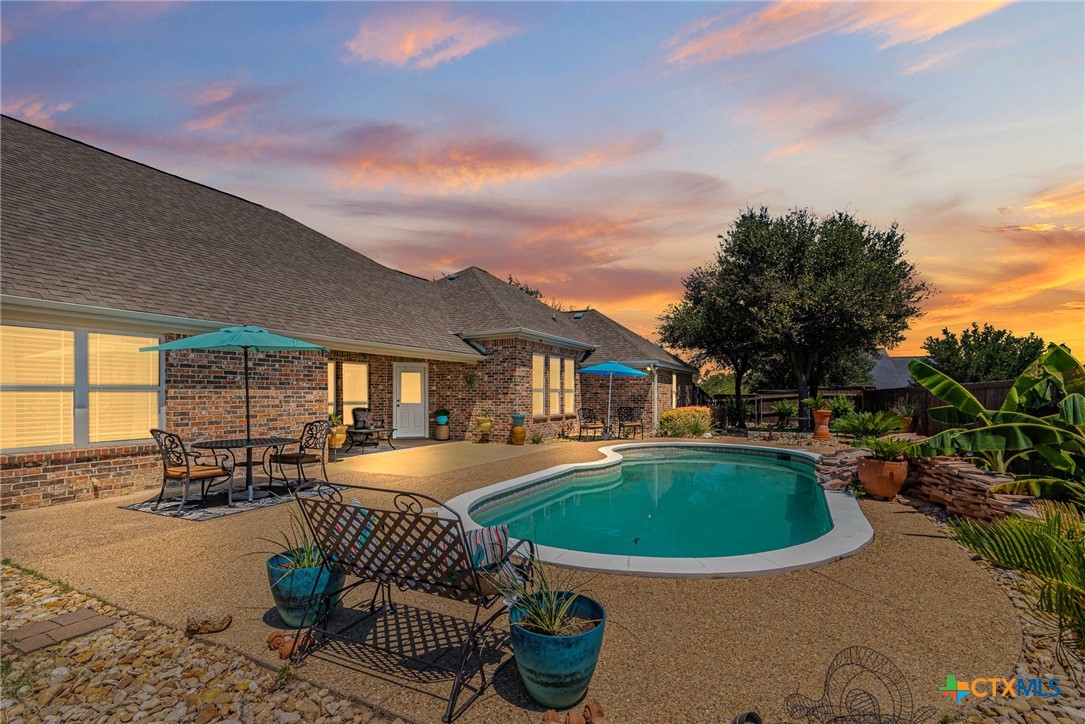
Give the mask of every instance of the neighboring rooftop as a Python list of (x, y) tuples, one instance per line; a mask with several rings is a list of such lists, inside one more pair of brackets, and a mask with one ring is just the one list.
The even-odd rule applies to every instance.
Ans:
[(874, 363), (871, 373), (876, 389), (893, 389), (909, 387), (916, 384), (908, 368), (908, 364), (911, 360), (923, 358), (914, 356), (890, 356), (886, 349), (879, 349), (874, 358)]
[(595, 309), (584, 309), (561, 313), (577, 331), (579, 337), (592, 340), (597, 348), (584, 363), (588, 365), (611, 361), (641, 366), (654, 362), (659, 366), (679, 371), (698, 372), (695, 368), (662, 347), (642, 337)]

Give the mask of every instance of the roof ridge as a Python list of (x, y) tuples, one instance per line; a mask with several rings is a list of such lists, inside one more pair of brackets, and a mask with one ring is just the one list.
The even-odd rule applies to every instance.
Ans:
[(466, 271), (470, 271), (478, 281), (479, 285), (483, 288), (494, 304), (503, 319), (509, 324), (514, 324), (515, 321), (508, 315), (497, 296), (489, 287), (486, 281), (479, 272), (484, 271), (472, 264)]

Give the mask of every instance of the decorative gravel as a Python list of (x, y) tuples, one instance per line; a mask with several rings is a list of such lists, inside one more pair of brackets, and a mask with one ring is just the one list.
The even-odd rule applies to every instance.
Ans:
[(113, 627), (22, 656), (6, 643), (2, 644), (3, 678), (0, 720), (11, 724), (48, 721), (127, 722), (136, 721), (209, 723), (215, 721), (252, 722), (308, 722), (384, 724), (391, 721), (358, 703), (304, 681), (266, 669), (226, 647), (191, 638), (178, 631), (8, 565), (2, 565), (3, 607), (0, 617), (0, 639), (10, 630), (60, 614), (86, 608), (119, 619)]

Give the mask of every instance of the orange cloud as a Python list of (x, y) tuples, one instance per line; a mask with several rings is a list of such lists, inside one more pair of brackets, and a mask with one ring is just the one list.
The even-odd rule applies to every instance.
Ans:
[(412, 10), (370, 19), (362, 23), (354, 37), (345, 44), (351, 60), (422, 70), (434, 68), (441, 63), (461, 58), (474, 51), (517, 34), (520, 30), (495, 19), (476, 18), (469, 15), (453, 15), (449, 8), (437, 6), (421, 6)]
[(882, 2), (870, 3), (835, 3), (777, 2), (736, 22), (727, 22), (731, 16), (725, 15), (700, 20), (684, 29), (668, 42), (668, 63), (682, 67), (714, 62), (746, 54), (766, 53), (826, 34), (867, 33), (884, 38), (883, 48), (905, 43), (920, 43), (993, 12), (1008, 3), (998, 1), (959, 3)]
[(4, 112), (13, 116), (19, 116), (29, 122), (44, 128), (50, 129), (54, 128), (56, 124), (52, 117), (56, 114), (72, 109), (72, 104), (67, 102), (53, 103), (44, 100), (37, 96), (27, 96), (8, 103), (4, 103)]
[(1079, 219), (1085, 219), (1085, 181), (1079, 179), (1066, 185), (1045, 191), (1033, 202), (1023, 207), (1024, 212), (1036, 213), (1042, 216), (1073, 216)]
[(575, 170), (600, 167), (620, 162), (659, 143), (659, 133), (649, 133), (633, 139), (561, 155), (552, 155), (540, 148), (521, 141), (495, 136), (466, 139), (432, 138), (404, 125), (387, 124), (363, 128), (345, 138), (336, 165), (343, 171), (338, 181), (342, 186), (377, 190), (395, 186), (413, 192), (430, 190), (445, 191), (474, 190), (519, 181), (527, 181), (562, 175)]

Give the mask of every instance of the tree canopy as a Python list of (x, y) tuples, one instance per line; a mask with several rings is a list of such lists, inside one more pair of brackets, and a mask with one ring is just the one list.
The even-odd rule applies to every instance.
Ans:
[(684, 282), (686, 289), (683, 299), (660, 316), (662, 341), (684, 350), (700, 350), (696, 359), (713, 361), (737, 372), (736, 360), (748, 369), (771, 369), (773, 356), (785, 361), (801, 399), (810, 396), (834, 374), (856, 375), (856, 359), (869, 359), (879, 347), (893, 348), (902, 340), (911, 320), (921, 315), (920, 304), (932, 292), (904, 255), (904, 236), (895, 224), (882, 231), (844, 211), (820, 218), (804, 208), (773, 217), (765, 207), (743, 211), (723, 237), (714, 263), (695, 270)]
[(953, 379), (962, 383), (1016, 379), (1040, 354), (1045, 348), (1045, 342), (1033, 333), (1026, 336), (1016, 336), (1006, 329), (997, 329), (986, 323), (981, 327), (974, 321), (970, 327), (963, 330), (959, 336), (944, 327), (940, 337), (929, 336), (923, 345), (932, 366)]

